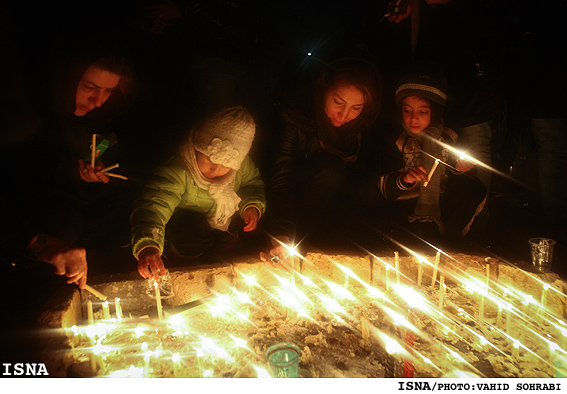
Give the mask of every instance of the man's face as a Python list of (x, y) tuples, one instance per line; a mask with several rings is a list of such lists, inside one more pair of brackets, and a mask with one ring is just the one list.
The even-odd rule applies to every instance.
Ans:
[(111, 72), (92, 67), (89, 67), (83, 75), (77, 86), (76, 95), (76, 107), (74, 113), (77, 116), (83, 116), (95, 108), (99, 107), (107, 100), (118, 85), (120, 81), (120, 76)]

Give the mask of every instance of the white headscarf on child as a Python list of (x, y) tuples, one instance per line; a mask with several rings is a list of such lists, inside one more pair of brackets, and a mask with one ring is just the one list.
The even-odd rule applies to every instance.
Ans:
[[(192, 176), (197, 186), (207, 191), (216, 203), (215, 216), (207, 218), (212, 228), (227, 231), (231, 218), (236, 211), (241, 200), (234, 190), (235, 186), (236, 173), (250, 149), (255, 133), (255, 124), (250, 114), (242, 106), (236, 106), (223, 109), (192, 128), (186, 143), (181, 146), (180, 153)], [(222, 165), (231, 169), (226, 175), (212, 180), (205, 177), (199, 169), (196, 157), (196, 150), (207, 156), (213, 163)]]

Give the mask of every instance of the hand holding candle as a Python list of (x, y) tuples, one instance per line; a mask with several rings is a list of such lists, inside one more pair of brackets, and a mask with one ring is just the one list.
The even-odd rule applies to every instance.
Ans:
[(430, 171), (429, 172), (427, 179), (424, 183), (423, 186), (426, 187), (431, 179), (440, 161), (439, 159), (436, 159)]

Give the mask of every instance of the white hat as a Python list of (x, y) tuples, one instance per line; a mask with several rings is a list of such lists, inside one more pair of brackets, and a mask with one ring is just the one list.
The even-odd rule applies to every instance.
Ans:
[(241, 163), (250, 150), (254, 138), (255, 130), (255, 123), (252, 117), (244, 107), (240, 106), (235, 106), (222, 109), (206, 119), (192, 130), (192, 137), (195, 150), (207, 156), (213, 163), (237, 170), (240, 168)]

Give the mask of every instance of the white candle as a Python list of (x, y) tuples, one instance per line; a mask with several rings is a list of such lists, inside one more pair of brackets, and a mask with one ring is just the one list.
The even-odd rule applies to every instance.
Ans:
[(90, 286), (89, 285), (85, 285), (84, 288), (84, 290), (86, 290), (100, 299), (100, 300), (105, 301), (107, 300), (107, 296), (99, 292)]
[(374, 257), (372, 256), (371, 255), (369, 261), (370, 275), (370, 284), (374, 283), (373, 282), (373, 273), (374, 261)]
[(106, 320), (110, 320), (111, 316), (110, 315), (109, 307), (109, 303), (110, 302), (106, 301), (102, 304), (103, 315), (103, 319)]
[(444, 275), (445, 274), (441, 273), (440, 278), (440, 282), (439, 299), (439, 303), (438, 307), (442, 310), (443, 309), (444, 299), (445, 290)]
[(115, 307), (117, 319), (120, 321), (122, 320), (123, 316), (122, 310), (120, 302), (120, 298), (116, 297), (115, 300)]
[(92, 134), (92, 138), (91, 153), (91, 166), (94, 170), (95, 165), (96, 147), (96, 134)]
[(440, 161), (439, 159), (436, 159), (432, 166), (427, 178), (427, 179), (422, 186), (427, 187), (430, 180), (438, 165)]
[(155, 292), (156, 297), (156, 301), (158, 316), (159, 320), (162, 320), (163, 318), (162, 308), (160, 291), (157, 282), (154, 282)]
[(496, 325), (497, 327), (501, 327), (502, 323), (502, 308), (501, 304), (498, 304), (498, 310), (497, 314)]
[(431, 287), (434, 287), (436, 281), (438, 268), (440, 260), (440, 252), (437, 252), (436, 256), (435, 263), (432, 275), (431, 283)]
[(182, 364), (181, 357), (178, 353), (174, 353), (172, 357), (173, 367), (173, 375), (174, 377), (178, 377), (183, 376), (183, 368)]
[(421, 259), (417, 258), (418, 262), (418, 273), (417, 282), (418, 286), (420, 286), (422, 281), (423, 267), (423, 265)]
[(390, 266), (388, 265), (386, 265), (385, 268), (386, 269), (385, 276), (386, 286), (386, 290), (389, 291), (389, 270)]
[(88, 299), (87, 304), (88, 322), (89, 325), (93, 325), (94, 323), (94, 317), (92, 301)]
[(363, 316), (361, 318), (361, 331), (362, 339), (367, 340), (369, 337), (369, 323), (367, 318)]
[(395, 261), (396, 277), (396, 281), (397, 285), (400, 285), (400, 280), (399, 261), (399, 252), (397, 251), (394, 252), (395, 256)]
[(506, 333), (510, 334), (511, 317), (512, 313), (512, 309), (511, 305), (509, 305), (507, 306), (506, 325), (506, 330), (505, 328)]

